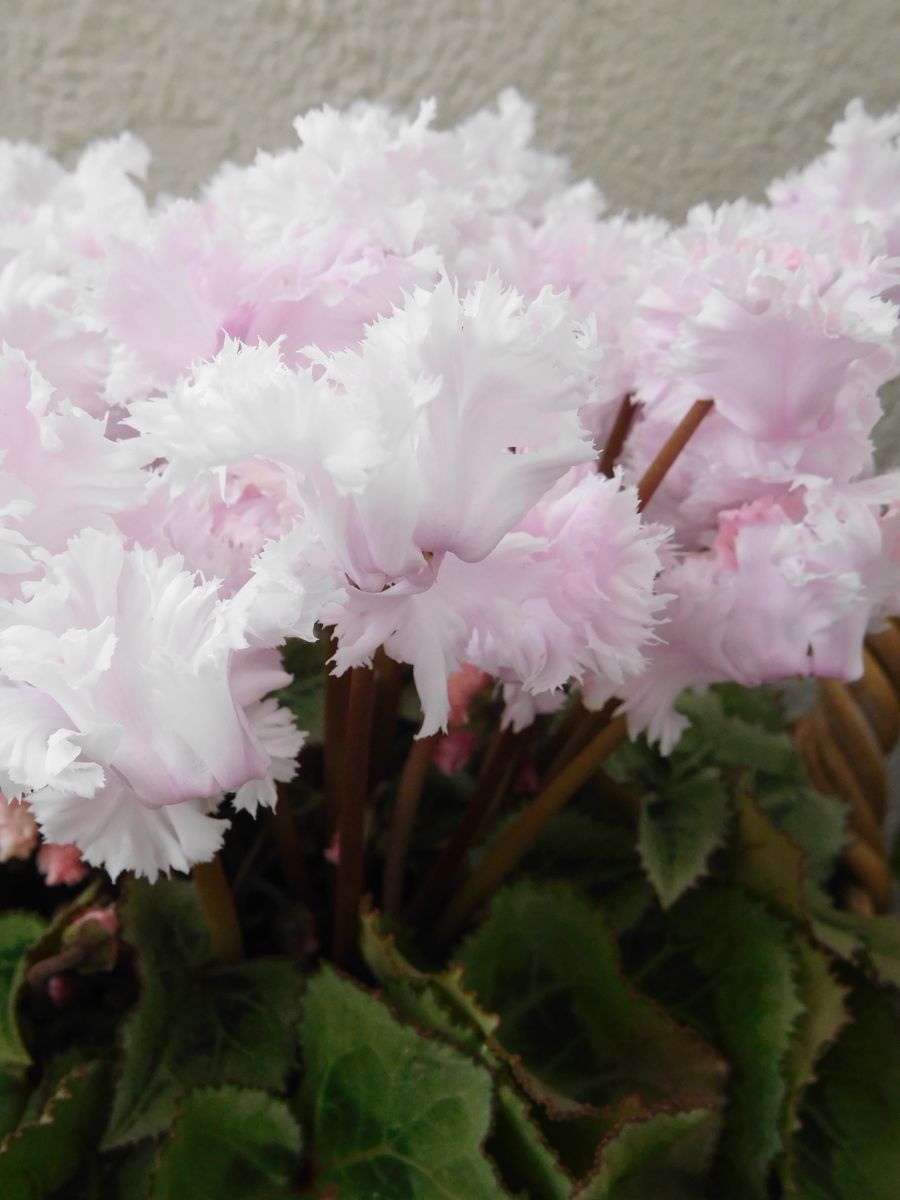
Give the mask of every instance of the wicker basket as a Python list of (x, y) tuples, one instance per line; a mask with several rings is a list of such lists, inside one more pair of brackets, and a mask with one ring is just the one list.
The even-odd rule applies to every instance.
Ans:
[(865, 649), (865, 670), (862, 679), (848, 685), (830, 679), (821, 682), (818, 700), (812, 712), (798, 720), (795, 727), (796, 741), (814, 783), (823, 791), (836, 795), (848, 802), (853, 840), (842, 855), (846, 871), (845, 900), (848, 908), (857, 913), (869, 914), (886, 911), (891, 904), (892, 876), (886, 855), (884, 824), (888, 803), (888, 779), (885, 758), (900, 738), (900, 624), (896, 619), (882, 632), (867, 639)]

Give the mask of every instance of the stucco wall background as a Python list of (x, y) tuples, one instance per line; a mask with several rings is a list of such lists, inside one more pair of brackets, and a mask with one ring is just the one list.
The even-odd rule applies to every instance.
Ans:
[(3, 69), (0, 75), (0, 134), (33, 139), (66, 156), (91, 137), (130, 128), (149, 142), (156, 156), (155, 184), (180, 189), (196, 184), (226, 155), (246, 160), (260, 144), (272, 148), (292, 141), (291, 117), (324, 101), (339, 105), (364, 95), (407, 107), (433, 93), (447, 122), (492, 99), (501, 85), (514, 84), (537, 103), (541, 141), (570, 155), (576, 174), (594, 174), (613, 203), (677, 216), (698, 199), (758, 193), (769, 177), (813, 155), (849, 98), (860, 93), (877, 112), (900, 101), (900, 2), (894, 0), (476, 0), (0, 0)]
[[(148, 0), (0, 0), (0, 136), (33, 139), (68, 160), (86, 140), (129, 128), (149, 142), (155, 158), (151, 187), (184, 190), (198, 185), (225, 156), (247, 161), (256, 149), (292, 143), (291, 117), (308, 107), (372, 96), (406, 108), (427, 94), (438, 97), (441, 119), (449, 123), (492, 99), (501, 87), (513, 83), (537, 104), (539, 141), (570, 156), (574, 174), (597, 178), (613, 208), (655, 211), (677, 219), (692, 202), (760, 194), (768, 179), (818, 154), (828, 129), (852, 96), (861, 95), (876, 113), (900, 103), (900, 0)], [(887, 436), (890, 454), (900, 462), (900, 418)]]

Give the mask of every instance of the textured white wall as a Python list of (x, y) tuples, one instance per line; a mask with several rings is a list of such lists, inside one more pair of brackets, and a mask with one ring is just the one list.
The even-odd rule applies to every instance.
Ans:
[(156, 158), (155, 184), (182, 189), (198, 183), (224, 155), (247, 160), (259, 144), (272, 148), (292, 141), (292, 115), (324, 101), (339, 105), (363, 95), (406, 106), (433, 92), (448, 122), (491, 99), (502, 85), (513, 83), (538, 104), (541, 142), (570, 154), (577, 174), (594, 174), (613, 204), (677, 215), (696, 200), (759, 192), (769, 177), (817, 153), (827, 129), (851, 96), (861, 93), (876, 111), (899, 101), (900, 5), (895, 0), (267, 0), (0, 0), (3, 59), (0, 81), (0, 134), (37, 140), (65, 157), (90, 137), (130, 128), (150, 142)]

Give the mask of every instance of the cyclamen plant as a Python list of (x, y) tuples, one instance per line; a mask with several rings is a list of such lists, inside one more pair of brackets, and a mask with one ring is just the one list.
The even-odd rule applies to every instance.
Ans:
[[(75, 885), (96, 869), (86, 899), (23, 939), (0, 1042), (17, 1088), (30, 1059), (16, 1012), (26, 975), (65, 1010), (78, 972), (112, 972), (122, 1013), (132, 976), (112, 904), (126, 894), (125, 941), (140, 954), (145, 986), (188, 995), (207, 938), (221, 961), (240, 964), (244, 940), (236, 891), (259, 872), (269, 844), (282, 867), (271, 915), (294, 905), (293, 942), (306, 974), (320, 952), (363, 980), (378, 981), (400, 1017), (330, 970), (313, 976), (301, 1034), (305, 1070), (296, 1105), (312, 1148), (302, 1167), (296, 1119), (277, 1095), (292, 1085), (291, 1020), (249, 1033), (244, 1008), (263, 983), (270, 1002), (292, 1007), (287, 958), (229, 966), (234, 1050), (188, 1074), (135, 1016), (105, 1118), (102, 1175), (121, 1195), (216, 1195), (184, 1144), (204, 1154), (203, 1122), (235, 1122), (272, 1152), (266, 1167), (246, 1148), (247, 1195), (632, 1197), (684, 1160), (667, 1196), (864, 1196), (813, 1188), (813, 1151), (792, 1148), (818, 1060), (848, 1020), (849, 966), (836, 971), (823, 951), (850, 956), (872, 949), (824, 908), (843, 841), (841, 806), (813, 795), (780, 734), (773, 700), (734, 699), (746, 689), (798, 678), (859, 679), (866, 637), (900, 610), (900, 472), (876, 472), (872, 432), (882, 412), (879, 390), (900, 372), (900, 114), (871, 118), (854, 102), (832, 134), (830, 151), (773, 186), (766, 201), (694, 209), (680, 228), (649, 217), (609, 216), (591, 183), (570, 184), (564, 162), (533, 148), (530, 108), (514, 92), (450, 131), (435, 130), (432, 104), (411, 120), (360, 103), (343, 113), (324, 108), (295, 123), (299, 145), (244, 167), (226, 164), (194, 199), (146, 199), (147, 151), (131, 136), (90, 146), (70, 172), (31, 145), (0, 145), (0, 861), (34, 854), (50, 885)], [(508, 1014), (496, 1035), (511, 979), (525, 969), (521, 937), (579, 939), (610, 991), (586, 1019), (650, 1046), (651, 1072), (683, 1051), (687, 1083), (638, 1081), (620, 1094), (592, 1092), (546, 1062)], [(338, 1045), (370, 1036), (413, 1058), (410, 1025), (438, 1040), (422, 1044), (422, 1076), (479, 1098), (467, 1134), (450, 1110), (389, 1169), (372, 1146), (341, 1154), (321, 1115)], [(738, 969), (777, 1025), (764, 1050), (743, 1051), (710, 1017), (731, 1003), (725, 991), (700, 1016), (630, 946), (706, 946), (694, 956), (694, 974)], [(674, 780), (695, 780), (654, 832), (646, 799), (636, 840), (631, 899), (596, 887), (611, 875), (606, 848), (589, 868), (598, 771), (611, 795), (653, 796), (658, 809)], [(808, 897), (788, 906), (766, 870), (714, 857), (734, 830), (789, 872), (810, 871)], [(724, 1118), (722, 1059), (621, 980), (605, 920), (662, 1006), (717, 1044), (731, 1062), (736, 1086)], [(583, 824), (581, 896), (549, 886), (541, 856)], [(41, 1103), (65, 1107), (56, 1086), (98, 1111), (109, 1050), (62, 1083), (51, 1068)], [(428, 974), (511, 875), (518, 879), (458, 954), (477, 1000), (453, 973)], [(34, 1169), (25, 1102), (13, 1113), (0, 1181)], [(788, 1003), (748, 964), (725, 962), (733, 937), (766, 958), (790, 995)], [(39, 1195), (57, 1194), (81, 1169), (59, 1146)], [(148, 1100), (135, 1056), (158, 1054), (170, 1076)], [(346, 1132), (371, 1116), (349, 1075), (343, 1087)], [(133, 879), (193, 871), (195, 895), (173, 884), (142, 888)], [(768, 1053), (775, 1077), (746, 1092), (753, 1054)], [(888, 1005), (863, 990), (861, 1005), (889, 1023)], [(563, 1112), (579, 1122), (578, 1147), (559, 1131)], [(180, 943), (168, 964), (154, 920)], [(139, 1142), (151, 1155), (123, 1167), (123, 1148)], [(815, 891), (818, 949), (802, 906)]]

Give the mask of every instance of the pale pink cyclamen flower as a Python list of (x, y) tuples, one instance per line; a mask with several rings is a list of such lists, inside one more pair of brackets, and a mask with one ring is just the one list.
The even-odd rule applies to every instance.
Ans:
[[(654, 640), (654, 627), (665, 599), (655, 591), (662, 534), (641, 525), (633, 489), (621, 490), (619, 481), (587, 474), (568, 493), (564, 490), (526, 518), (540, 532), (511, 531), (485, 559), (470, 563), (447, 553), (423, 586), (395, 586), (373, 596), (351, 590), (344, 605), (330, 609), (340, 644), (338, 656), (357, 657), (381, 643), (394, 658), (412, 663), (425, 718), (423, 735), (441, 728), (448, 714), (446, 679), (459, 662), (466, 661), (534, 697), (532, 713), (551, 710), (563, 701), (562, 687), (585, 672), (598, 672), (618, 686), (645, 667), (644, 649)], [(525, 722), (521, 714), (513, 719), (517, 728)]]
[(0, 343), (22, 352), (52, 388), (55, 397), (98, 416), (105, 415), (108, 408), (104, 394), (110, 363), (110, 343), (106, 333), (84, 310), (84, 291), (74, 279), (50, 268), (34, 253), (22, 253), (0, 270)]
[(420, 572), (423, 554), (451, 553), (468, 562), (479, 561), (497, 545), (503, 535), (572, 465), (592, 459), (593, 450), (577, 415), (587, 396), (594, 349), (561, 300), (546, 291), (530, 304), (493, 274), (462, 296), (446, 276), (430, 291), (419, 289), (392, 315), (371, 327), (360, 348), (322, 361), (327, 378), (376, 417), (388, 459), (358, 492), (341, 497), (338, 517), (348, 572), (362, 587), (380, 586), (399, 575)]
[(900, 255), (900, 111), (896, 110), (877, 117), (868, 114), (862, 101), (858, 98), (849, 102), (843, 119), (836, 123), (829, 135), (830, 149), (806, 166), (772, 183), (768, 190), (769, 199), (779, 221), (789, 230), (826, 246), (838, 244), (847, 230), (863, 226), (870, 228), (879, 238), (881, 252), (893, 257)]
[(122, 241), (113, 249), (96, 310), (117, 343), (115, 368), (109, 384), (109, 398), (117, 403), (171, 384), (196, 360), (209, 358), (220, 348), (225, 337), (243, 337), (249, 320), (249, 305), (245, 296), (254, 274), (241, 245), (217, 235), (201, 208), (189, 201), (177, 201), (149, 221), (142, 239)]
[[(582, 486), (584, 525), (560, 515), (547, 539), (514, 528), (573, 466), (591, 460), (595, 452), (577, 415), (584, 402), (593, 355), (566, 318), (564, 302), (546, 292), (528, 307), (492, 277), (459, 302), (445, 282), (429, 295), (415, 294), (403, 311), (372, 329), (358, 355), (340, 356), (327, 370), (351, 392), (374, 395), (382, 405), (410, 395), (413, 410), (399, 428), (393, 468), (343, 500), (347, 576), (359, 583), (344, 603), (326, 612), (338, 632), (338, 669), (367, 660), (380, 643), (397, 659), (412, 663), (425, 717), (422, 734), (442, 728), (448, 715), (447, 678), (462, 660), (537, 692), (560, 687), (588, 661), (597, 667), (607, 645), (599, 635), (583, 650), (566, 622), (583, 619), (574, 587), (566, 604), (560, 578), (591, 546), (587, 525), (592, 521), (607, 549), (614, 546), (622, 520), (622, 539), (641, 540), (633, 494), (612, 514), (619, 485), (595, 478)], [(640, 657), (628, 632), (625, 643), (607, 659), (633, 670)], [(651, 538), (640, 585), (650, 592), (658, 565)], [(638, 643), (647, 636), (641, 605), (637, 606)], [(584, 538), (580, 553), (562, 550), (569, 538)], [(588, 511), (601, 493), (610, 516)], [(638, 578), (624, 573), (623, 587)], [(615, 621), (611, 610), (597, 619)]]
[(230, 341), (216, 357), (162, 397), (132, 404), (130, 422), (140, 434), (144, 461), (166, 458), (165, 477), (176, 491), (254, 458), (285, 472), (287, 496), (316, 519), (323, 538), (348, 576), (361, 587), (378, 589), (399, 576), (420, 572), (423, 552), (453, 551), (469, 559), (482, 557), (502, 535), (572, 464), (589, 460), (594, 452), (576, 414), (587, 395), (590, 349), (583, 344), (563, 302), (547, 293), (529, 306), (494, 277), (461, 298), (446, 278), (432, 291), (417, 290), (396, 313), (372, 326), (358, 351), (320, 359), (317, 373), (285, 367), (277, 346), (239, 347)]
[[(868, 628), (896, 609), (900, 595), (900, 547), (895, 518), (880, 516), (884, 499), (900, 487), (897, 475), (839, 489), (824, 481), (807, 480), (785, 496), (767, 497), (721, 516), (718, 534), (710, 551), (677, 557), (661, 576), (660, 587), (674, 594), (645, 674), (622, 692), (632, 734), (644, 731), (668, 753), (688, 721), (674, 709), (683, 690), (731, 680), (750, 687), (795, 676), (816, 676), (852, 680), (862, 673), (862, 643)], [(611, 694), (604, 681), (586, 680), (585, 695), (592, 707), (599, 707)]]
[(263, 249), (290, 240), (296, 232), (343, 230), (351, 236), (361, 236), (390, 255), (404, 257), (434, 246), (456, 274), (456, 251), (487, 240), (495, 220), (515, 212), (534, 219), (560, 193), (568, 171), (564, 160), (533, 148), (534, 112), (518, 93), (509, 88), (500, 94), (496, 108), (482, 110), (450, 131), (431, 128), (437, 110), (434, 101), (424, 101), (413, 120), (392, 113), (381, 105), (358, 102), (342, 113), (326, 106), (295, 119), (299, 147), (274, 154), (261, 152), (249, 168), (226, 163), (206, 188), (206, 201), (213, 211), (232, 222), (243, 243)]
[(143, 244), (123, 243), (112, 251), (107, 275), (95, 304), (96, 317), (107, 324), (118, 345), (107, 388), (110, 401), (128, 401), (170, 386), (197, 362), (213, 357), (229, 338), (248, 344), (280, 342), (282, 355), (293, 364), (304, 365), (307, 345), (331, 352), (359, 342), (367, 324), (402, 300), (403, 291), (434, 277), (439, 263), (434, 253), (421, 252), (408, 258), (391, 257), (353, 231), (311, 229), (302, 235), (295, 230), (264, 250), (256, 250), (229, 228), (228, 216), (191, 202), (178, 200), (153, 218)]
[[(446, 132), (432, 128), (433, 104), (408, 121), (372, 104), (300, 117), (298, 148), (219, 172), (198, 203), (162, 201), (151, 214), (134, 180), (146, 167), (146, 151), (130, 138), (91, 147), (71, 173), (34, 149), (0, 143), (0, 339), (11, 343), (0, 360), (0, 598), (0, 680), (0, 783), (13, 797), (27, 794), (47, 837), (80, 846), (87, 861), (151, 874), (210, 857), (226, 823), (215, 817), (226, 792), (248, 812), (275, 802), (275, 782), (292, 777), (301, 736), (270, 693), (286, 682), (274, 646), (332, 624), (338, 633), (337, 670), (369, 662), (379, 646), (413, 667), (427, 733), (458, 726), (461, 663), (502, 691), (505, 723), (521, 729), (583, 679), (591, 702), (621, 693), (632, 724), (671, 745), (681, 725), (673, 704), (684, 687), (858, 671), (864, 630), (897, 603), (897, 481), (857, 482), (872, 472), (872, 429), (881, 411), (877, 390), (898, 368), (897, 286), (900, 279), (898, 118), (873, 120), (852, 106), (823, 159), (772, 190), (771, 208), (743, 203), (696, 211), (672, 233), (656, 221), (599, 220), (603, 200), (590, 184), (567, 188), (564, 164), (531, 148), (532, 111), (511, 92), (497, 106)], [(650, 518), (674, 525), (680, 549), (639, 517), (633, 483), (694, 400), (710, 396), (716, 404), (653, 499)], [(591, 469), (623, 395), (640, 404), (619, 477), (607, 482)], [(126, 402), (107, 424), (90, 416)]]
[[(547, 582), (564, 569), (534, 536), (509, 532), (572, 466), (592, 460), (595, 451), (578, 415), (589, 396), (594, 350), (562, 299), (546, 291), (529, 305), (493, 276), (462, 297), (445, 278), (430, 292), (418, 289), (394, 315), (375, 323), (357, 351), (316, 358), (317, 372), (289, 370), (274, 347), (237, 348), (231, 344), (162, 397), (132, 404), (131, 417), (145, 462), (165, 456), (164, 478), (176, 492), (255, 460), (277, 473), (285, 512), (295, 507), (299, 522), (290, 536), (274, 540), (258, 561), (248, 591), (259, 620), (272, 594), (304, 593), (310, 563), (321, 563), (320, 610), (304, 605), (301, 626), (282, 625), (281, 634), (309, 637), (315, 619), (337, 626), (339, 670), (368, 660), (379, 645), (414, 668), (426, 715), (423, 734), (440, 728), (448, 712), (447, 679), (472, 645), (485, 667), (540, 691), (559, 687), (587, 661), (597, 666), (600, 638), (583, 653), (572, 648), (578, 635), (567, 634), (565, 654), (551, 649), (575, 605), (560, 616), (546, 597)], [(620, 512), (630, 537), (641, 540), (632, 497)], [(630, 640), (620, 655), (630, 671), (640, 660)], [(526, 599), (535, 613), (524, 626), (515, 616)], [(641, 580), (651, 591), (655, 557)], [(278, 546), (294, 545), (296, 567)], [(600, 483), (581, 489), (592, 499)], [(603, 503), (613, 507), (616, 483)], [(262, 640), (276, 632), (269, 621)]]
[(147, 203), (138, 182), (146, 176), (150, 157), (147, 148), (136, 138), (126, 132), (115, 139), (94, 142), (84, 150), (74, 168), (69, 172), (37, 146), (0, 140), (0, 265), (22, 253), (33, 252), (60, 274), (93, 279), (90, 265), (101, 260), (113, 240), (139, 237), (147, 218)]
[(107, 412), (106, 383), (116, 351), (101, 323), (92, 315), (92, 294), (104, 274), (104, 259), (112, 243), (139, 236), (147, 219), (147, 204), (137, 181), (145, 176), (149, 158), (146, 147), (126, 133), (119, 138), (90, 145), (70, 172), (36, 147), (0, 141), (0, 342), (23, 351), (55, 390), (56, 396), (97, 416)]
[(203, 478), (175, 494), (158, 471), (147, 474), (145, 493), (137, 507), (116, 517), (118, 527), (130, 538), (147, 549), (154, 549), (163, 557), (173, 554), (182, 555), (187, 569), (200, 572), (206, 579), (218, 578), (224, 594), (232, 595), (252, 578), (254, 561), (270, 540), (283, 538), (293, 528), (298, 508), (290, 496), (285, 473), (259, 460), (252, 460), (227, 470), (218, 486)]
[(433, 103), (424, 105), (412, 123), (377, 106), (360, 104), (344, 114), (326, 108), (296, 120), (301, 147), (278, 155), (261, 154), (250, 168), (225, 167), (209, 185), (203, 203), (173, 201), (152, 218), (141, 238), (122, 242), (114, 249), (96, 309), (120, 344), (109, 385), (109, 399), (123, 401), (174, 383), (194, 362), (214, 355), (229, 336), (248, 343), (281, 341), (285, 360), (302, 365), (305, 346), (329, 353), (358, 344), (368, 324), (402, 302), (404, 292), (433, 283), (445, 258), (464, 248), (468, 254), (508, 212), (535, 212), (565, 175), (562, 161), (532, 150), (533, 112), (514, 92), (503, 93), (496, 114), (482, 113), (453, 131), (432, 131)]
[[(596, 447), (601, 450), (622, 399), (636, 390), (636, 358), (632, 327), (638, 304), (668, 228), (664, 221), (653, 218), (630, 220), (620, 216), (597, 220), (598, 196), (582, 184), (553, 204), (539, 224), (517, 215), (497, 224), (489, 248), (490, 260), (503, 278), (532, 300), (545, 287), (568, 294), (574, 317), (589, 322), (600, 353), (592, 368), (591, 397), (581, 414), (582, 421), (592, 434)], [(484, 251), (479, 245), (471, 247), (472, 271), (483, 271)]]
[(4, 793), (13, 798), (29, 792), (29, 804), (47, 840), (78, 845), (86, 862), (104, 866), (113, 876), (126, 869), (150, 876), (207, 859), (218, 849), (227, 823), (213, 816), (224, 792), (237, 792), (236, 804), (251, 809), (274, 800), (274, 779), (287, 777), (301, 740), (288, 715), (262, 698), (288, 681), (272, 651), (244, 648), (243, 618), (218, 596), (216, 584), (199, 582), (173, 557), (163, 559), (138, 547), (126, 551), (121, 535), (86, 530), (62, 553), (46, 559), (44, 577), (26, 586), (27, 599), (4, 604), (0, 634), (0, 757)]
[(218, 483), (225, 497), (229, 492), (227, 468), (260, 475), (264, 469), (271, 470), (265, 491), (276, 494), (278, 504), (300, 515), (307, 483), (313, 491), (325, 486), (339, 493), (360, 487), (367, 477), (384, 464), (386, 456), (373, 420), (358, 401), (327, 387), (308, 369), (293, 370), (284, 364), (278, 345), (243, 346), (230, 338), (210, 361), (197, 364), (192, 373), (159, 397), (135, 402), (130, 406), (129, 423), (141, 436), (130, 448), (132, 455), (147, 464), (164, 459), (163, 477), (176, 496), (198, 481), (208, 489)]
[(637, 346), (637, 395), (644, 416), (628, 440), (627, 461), (635, 476), (644, 469), (695, 399), (712, 398), (716, 406), (679, 457), (653, 501), (652, 515), (674, 526), (681, 542), (696, 545), (712, 534), (719, 511), (767, 495), (787, 491), (798, 476), (810, 474), (846, 483), (872, 470), (871, 431), (881, 412), (876, 389), (897, 372), (897, 309), (880, 297), (895, 272), (874, 259), (862, 242), (828, 254), (786, 241), (767, 212), (742, 203), (711, 211), (702, 207), (662, 243), (654, 270), (638, 304), (632, 336)]
[(107, 439), (105, 423), (63, 401), (54, 404), (51, 388), (19, 350), (4, 349), (0, 354), (0, 581), (0, 596), (16, 596), (23, 581), (41, 571), (36, 558), (44, 551), (62, 551), (70, 537), (86, 528), (114, 529), (116, 516), (137, 503), (146, 485), (146, 475), (135, 466), (124, 447)]

